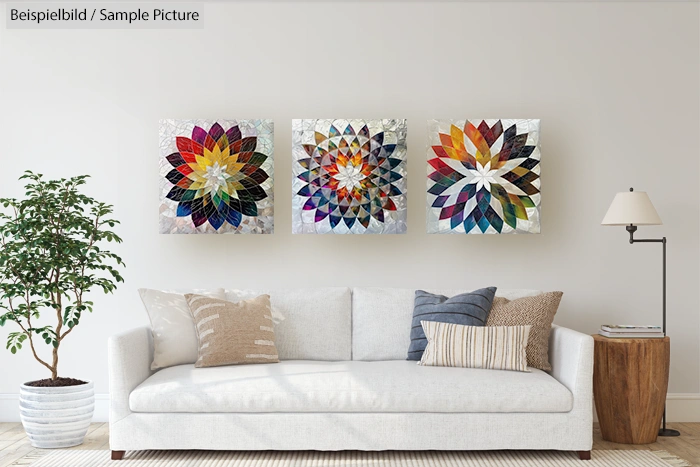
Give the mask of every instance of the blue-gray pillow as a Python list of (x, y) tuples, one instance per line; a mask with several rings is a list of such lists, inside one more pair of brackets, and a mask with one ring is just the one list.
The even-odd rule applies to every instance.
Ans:
[(422, 327), (419, 321), (428, 321), (450, 323), (471, 326), (485, 326), (496, 292), (496, 287), (488, 287), (468, 293), (460, 294), (450, 298), (442, 295), (433, 294), (420, 290), (415, 291), (415, 301), (412, 325), (410, 336), (411, 340), (407, 360), (420, 360), (427, 344), (427, 340)]

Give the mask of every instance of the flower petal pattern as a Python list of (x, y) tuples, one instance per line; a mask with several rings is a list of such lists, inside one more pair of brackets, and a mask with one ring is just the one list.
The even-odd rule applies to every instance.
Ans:
[(469, 233), (473, 234), (504, 233), (540, 233), (540, 173), (539, 120), (504, 120), (435, 120), (430, 122), (428, 157), (427, 209), (429, 233)]
[(406, 229), (406, 144), (406, 120), (293, 120), (293, 133), (294, 178), (293, 183), (293, 233), (404, 233)]
[(180, 120), (162, 120), (161, 125), (161, 192), (160, 233), (273, 233), (272, 190), (273, 123), (267, 120), (216, 121)]

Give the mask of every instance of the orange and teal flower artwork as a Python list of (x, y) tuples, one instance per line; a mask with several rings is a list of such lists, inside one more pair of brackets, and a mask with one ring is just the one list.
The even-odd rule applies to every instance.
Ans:
[(539, 143), (540, 121), (536, 119), (499, 119), (495, 120), (433, 120), (429, 122), (427, 201), (427, 231), (431, 233), (502, 234), (515, 233), (540, 233), (540, 157)]
[(269, 120), (162, 120), (160, 128), (161, 180), (160, 233), (245, 233), (258, 234), (273, 233), (273, 122)]
[(292, 125), (293, 179), (292, 227), (294, 233), (323, 234), (327, 233), (350, 234), (397, 234), (406, 232), (406, 121), (401, 119), (372, 120), (309, 119), (305, 120), (294, 120)]

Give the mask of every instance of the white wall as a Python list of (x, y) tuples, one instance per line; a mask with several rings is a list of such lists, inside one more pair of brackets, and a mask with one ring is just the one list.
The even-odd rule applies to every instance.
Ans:
[[(91, 173), (90, 194), (114, 204), (124, 242), (118, 250), (127, 262), (126, 282), (114, 296), (94, 295), (96, 310), (64, 344), (60, 373), (95, 380), (97, 393), (107, 393), (106, 340), (109, 334), (147, 323), (135, 288), (363, 285), (415, 287), (522, 287), (565, 291), (557, 322), (591, 334), (604, 322), (660, 323), (661, 249), (656, 245), (628, 245), (625, 229), (599, 226), (613, 195), (631, 186), (649, 192), (665, 225), (640, 229), (640, 235), (669, 237), (669, 333), (672, 337), (671, 393), (700, 393), (699, 245), (700, 210), (699, 9), (698, 3), (374, 3), (370, 2), (252, 3), (208, 4), (206, 30), (132, 31), (0, 30), (1, 151), (0, 196), (22, 194), (17, 178), (27, 168), (55, 177)], [(316, 117), (408, 118), (409, 232), (402, 236), (291, 236), (291, 119)], [(158, 234), (158, 118), (275, 118), (275, 236), (163, 236)], [(426, 119), (451, 118), (533, 117), (542, 119), (542, 235), (531, 236), (428, 236), (425, 232)], [(8, 394), (0, 419), (16, 417), (12, 400), (20, 382), (47, 376), (26, 351), (16, 356), (0, 351), (0, 394)], [(347, 262), (345, 252), (353, 250), (356, 261)]]

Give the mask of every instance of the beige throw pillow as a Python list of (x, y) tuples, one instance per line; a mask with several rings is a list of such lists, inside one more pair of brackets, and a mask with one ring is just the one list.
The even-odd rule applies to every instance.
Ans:
[(502, 326), (487, 327), (481, 326), (468, 326), (450, 323), (426, 321), (420, 321), (427, 339), (427, 344), (419, 364), (425, 366), (437, 366), (519, 371), (528, 372), (527, 365), (526, 350), (530, 326), (514, 326), (510, 327)]
[(544, 293), (535, 296), (519, 298), (511, 301), (501, 297), (495, 298), (487, 320), (487, 326), (509, 326), (530, 325), (531, 327), (527, 349), (527, 361), (529, 366), (547, 371), (551, 370), (548, 353), (549, 338), (553, 321), (563, 294), (557, 291)]
[(194, 320), (198, 343), (198, 358), (195, 364), (196, 368), (227, 365), (261, 363), (274, 363), (279, 362), (275, 341), (269, 294), (236, 303), (194, 294), (186, 294), (186, 299)]

